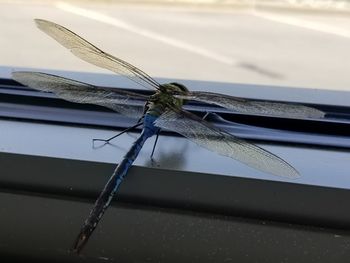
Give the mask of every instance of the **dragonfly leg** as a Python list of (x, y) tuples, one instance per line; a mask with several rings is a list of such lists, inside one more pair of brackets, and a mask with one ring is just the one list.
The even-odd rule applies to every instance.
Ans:
[(157, 144), (160, 131), (159, 129), (156, 134), (156, 138), (154, 143), (151, 155), (150, 157), (152, 161), (153, 160), (153, 156), (155, 151), (156, 145)]
[(202, 120), (205, 120), (208, 116), (208, 115), (212, 113), (209, 112), (205, 112), (207, 113), (202, 117)]
[(96, 141), (101, 141), (105, 143), (106, 144), (108, 143), (113, 139), (133, 129), (143, 124), (141, 123), (143, 122), (138, 122), (138, 123), (130, 127), (115, 135), (107, 139), (101, 139), (95, 138), (92, 140), (94, 145), (95, 140)]
[[(153, 160), (153, 156), (155, 151), (156, 145), (157, 144), (160, 131), (159, 129), (156, 135), (156, 138), (154, 143), (151, 155), (150, 157), (152, 161)], [(206, 113), (202, 118), (202, 120), (204, 120), (208, 117), (207, 116), (211, 114), (211, 112), (206, 112)]]

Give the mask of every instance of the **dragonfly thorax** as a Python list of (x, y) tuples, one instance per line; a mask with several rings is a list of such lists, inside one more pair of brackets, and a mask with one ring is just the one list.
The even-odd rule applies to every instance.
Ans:
[(171, 108), (175, 108), (180, 109), (184, 103), (183, 99), (176, 98), (174, 95), (184, 94), (188, 93), (188, 89), (183, 85), (178, 83), (168, 83), (170, 84), (165, 84), (161, 85), (161, 88), (155, 94), (151, 96), (149, 103), (147, 104), (147, 108), (148, 108), (147, 112), (153, 115), (159, 116), (160, 115), (168, 109)]

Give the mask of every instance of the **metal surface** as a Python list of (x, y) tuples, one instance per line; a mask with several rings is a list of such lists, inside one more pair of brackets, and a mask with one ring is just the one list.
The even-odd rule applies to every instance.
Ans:
[[(302, 178), (290, 181), (260, 173), (231, 160), (200, 148), (183, 138), (163, 135), (156, 151), (155, 162), (151, 162), (149, 156), (152, 149), (152, 142), (146, 143), (128, 178), (122, 186), (119, 199), (114, 202), (101, 227), (88, 245), (83, 257), (72, 256), (67, 249), (74, 240), (77, 228), (115, 166), (115, 162), (121, 159), (135, 138), (135, 133), (125, 134), (111, 145), (93, 148), (90, 141), (94, 138), (107, 138), (116, 133), (107, 130), (2, 119), (0, 133), (0, 162), (3, 170), (0, 177), (2, 217), (0, 248), (3, 257), (34, 259), (36, 261), (99, 262), (108, 260), (114, 262), (126, 261), (173, 262), (214, 262), (220, 261), (261, 262), (281, 261), (290, 262), (343, 262), (348, 256), (349, 238), (348, 233), (350, 218), (347, 203), (350, 185), (348, 151), (317, 148), (259, 144), (288, 160), (301, 171)], [(103, 117), (106, 112), (89, 112), (77, 110), (88, 118), (93, 114), (94, 118)], [(67, 109), (66, 117), (75, 110)]]
[[(294, 180), (288, 180), (264, 174), (247, 167), (229, 158), (223, 157), (197, 146), (181, 137), (161, 136), (159, 145), (154, 156), (156, 162), (152, 163), (149, 157), (152, 151), (153, 141), (149, 140), (144, 147), (134, 165), (166, 169), (232, 176), (237, 176), (282, 181), (305, 184), (344, 188), (350, 188), (350, 179), (348, 175), (349, 165), (349, 151), (304, 147), (258, 144), (263, 147), (287, 160), (301, 172), (301, 178)], [(1, 120), (0, 143), (2, 152), (19, 153), (40, 156), (47, 156), (81, 160), (115, 163), (123, 157), (126, 151), (135, 139), (136, 134), (132, 133), (123, 135), (111, 144), (103, 147), (92, 147), (92, 138), (109, 138), (117, 132), (98, 129), (41, 124), (36, 124), (24, 122)]]
[(0, 157), (2, 167), (0, 202), (2, 212), (0, 244), (0, 251), (3, 258), (33, 259), (37, 262), (53, 261), (78, 262), (209, 262), (345, 262), (349, 256), (350, 236), (348, 232), (350, 225), (350, 215), (346, 200), (350, 199), (350, 191), (333, 188), (328, 188), (215, 175), (139, 167), (132, 167), (129, 176), (121, 187), (118, 200), (114, 201), (81, 257), (71, 254), (68, 249), (75, 237), (76, 231), (115, 165), (100, 163), (2, 153)]

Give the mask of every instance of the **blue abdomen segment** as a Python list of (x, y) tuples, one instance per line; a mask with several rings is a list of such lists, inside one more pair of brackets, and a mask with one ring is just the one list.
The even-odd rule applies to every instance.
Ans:
[(94, 205), (94, 206), (84, 224), (79, 235), (74, 248), (79, 251), (86, 242), (89, 237), (97, 225), (99, 221), (108, 207), (113, 197), (119, 186), (127, 174), (128, 171), (134, 161), (138, 155), (146, 140), (150, 137), (156, 134), (160, 129), (154, 125), (154, 122), (157, 118), (157, 116), (146, 114), (143, 121), (143, 129), (140, 135), (129, 150), (125, 155), (123, 159), (116, 168), (113, 174), (110, 178)]
[[(143, 129), (140, 135), (126, 154), (115, 170), (112, 176), (108, 182), (104, 190), (105, 190), (110, 182), (112, 188), (114, 184), (114, 188), (112, 192), (115, 192), (118, 188), (120, 184), (123, 180), (134, 161), (137, 157), (145, 142), (148, 138), (154, 135), (158, 132), (159, 128), (154, 126), (154, 121), (158, 118), (152, 115), (146, 114), (144, 117), (144, 124)], [(107, 207), (111, 200), (108, 200)], [(113, 197), (111, 195), (110, 199)]]

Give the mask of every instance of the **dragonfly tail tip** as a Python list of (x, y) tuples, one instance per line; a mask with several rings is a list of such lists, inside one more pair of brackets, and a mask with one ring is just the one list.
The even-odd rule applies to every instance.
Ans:
[(88, 239), (88, 235), (87, 237), (84, 233), (80, 233), (76, 240), (72, 249), (72, 252), (78, 254), (80, 254), (81, 251), (85, 245)]

